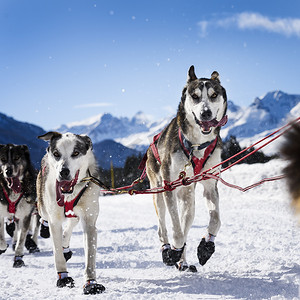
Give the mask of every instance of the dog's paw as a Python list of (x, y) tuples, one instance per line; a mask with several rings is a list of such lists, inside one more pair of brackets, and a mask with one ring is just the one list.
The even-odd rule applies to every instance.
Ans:
[(199, 261), (200, 265), (204, 265), (212, 255), (215, 251), (215, 246), (214, 242), (210, 241), (206, 242), (204, 237), (202, 239), (197, 249), (197, 254)]
[(57, 281), (57, 287), (62, 288), (62, 287), (66, 287), (73, 288), (75, 286), (74, 281), (71, 277), (65, 277), (63, 278), (59, 278)]
[(83, 289), (83, 293), (86, 295), (91, 294), (99, 294), (105, 291), (105, 287), (101, 284), (96, 283), (96, 281), (94, 280), (90, 280), (84, 285)]
[(7, 234), (11, 237), (13, 237), (15, 229), (15, 222), (12, 221), (11, 223), (6, 223), (6, 230)]
[(23, 256), (15, 256), (14, 261), (13, 268), (20, 268), (25, 266), (25, 264), (23, 260), (22, 259)]
[(188, 265), (187, 263), (181, 263), (183, 262), (176, 264), (175, 263), (176, 268), (180, 271), (183, 271), (195, 273), (198, 272), (196, 266), (192, 265)]
[(182, 248), (175, 249), (171, 249), (170, 244), (166, 244), (162, 246), (162, 255), (163, 263), (167, 265), (168, 266), (173, 266), (180, 260), (184, 250), (185, 244), (184, 245)]
[(3, 250), (0, 249), (0, 255), (6, 252), (6, 251), (8, 247), (8, 246), (7, 244), (7, 248)]
[(69, 248), (68, 246), (68, 248), (64, 248), (63, 252), (64, 250), (63, 254), (65, 258), (66, 262), (71, 258), (73, 253)]
[(50, 233), (49, 228), (50, 227), (46, 226), (42, 223), (40, 229), (40, 236), (44, 238), (48, 238), (50, 237)]
[(28, 253), (33, 253), (40, 252), (40, 251), (34, 240), (32, 239), (32, 235), (28, 234), (27, 233), (25, 244), (26, 249), (30, 252)]

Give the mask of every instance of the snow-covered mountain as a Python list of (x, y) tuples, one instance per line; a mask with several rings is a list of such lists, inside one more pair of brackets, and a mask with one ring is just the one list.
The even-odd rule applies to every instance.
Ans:
[[(249, 144), (252, 140), (267, 134), (274, 129), (279, 127), (291, 117), (300, 115), (300, 95), (293, 95), (287, 94), (281, 91), (272, 91), (261, 97), (255, 99), (249, 106), (245, 108), (235, 105), (233, 101), (228, 101), (228, 115), (229, 119), (227, 125), (222, 129), (221, 134), (224, 139), (232, 135), (237, 137), (240, 142), (245, 145)], [(62, 126), (57, 130), (64, 132), (69, 131), (77, 133), (84, 133), (89, 135), (95, 143), (108, 139), (113, 140), (135, 150), (144, 151), (152, 141), (152, 137), (166, 126), (174, 116), (168, 117), (159, 121), (151, 122), (150, 118), (141, 112), (139, 112), (131, 119), (122, 117), (118, 118), (108, 114), (100, 115), (84, 121)]]
[[(242, 109), (235, 106), (232, 114), (231, 105), (229, 105), (229, 120), (231, 120), (223, 130), (223, 136), (228, 136), (232, 135), (237, 137), (240, 139), (249, 138), (266, 131), (272, 130), (282, 125), (286, 120), (292, 116), (291, 112), (297, 105), (300, 101), (300, 95), (292, 95), (284, 93), (280, 91), (268, 92), (265, 96), (255, 99), (249, 107)], [(294, 115), (297, 113), (294, 109)], [(298, 110), (300, 110), (300, 106)]]
[(130, 119), (126, 117), (122, 117), (118, 118), (108, 113), (97, 115), (88, 119), (78, 122), (74, 122), (69, 124), (63, 125), (56, 130), (60, 132), (65, 132), (69, 131), (78, 134), (88, 134), (94, 143), (97, 143), (109, 139), (115, 140), (117, 139), (126, 137), (130, 135), (142, 132), (147, 131), (151, 125), (151, 121), (149, 117), (142, 112), (138, 112), (134, 117)]
[[(56, 129), (58, 132), (70, 132), (89, 135), (93, 141), (95, 153), (100, 164), (106, 168), (112, 160), (115, 166), (121, 167), (123, 166), (127, 156), (135, 154), (139, 151), (144, 152), (152, 141), (154, 135), (163, 130), (174, 116), (167, 117), (158, 121), (153, 121), (149, 116), (139, 111), (133, 118), (123, 117), (118, 118), (110, 114), (101, 114), (82, 121), (64, 125)], [(224, 140), (233, 134), (237, 139), (242, 147), (250, 145), (291, 119), (300, 116), (300, 95), (293, 95), (287, 94), (281, 91), (268, 92), (265, 96), (254, 99), (251, 105), (245, 108), (235, 105), (232, 101), (228, 101), (228, 122), (221, 131), (221, 135)], [(46, 143), (35, 138), (45, 131), (41, 128), (31, 124), (20, 122), (0, 113), (0, 143), (7, 144), (5, 143), (27, 144), (31, 151), (34, 165), (38, 167), (42, 156), (45, 153)], [(271, 144), (265, 151), (268, 155), (278, 151), (278, 142)]]

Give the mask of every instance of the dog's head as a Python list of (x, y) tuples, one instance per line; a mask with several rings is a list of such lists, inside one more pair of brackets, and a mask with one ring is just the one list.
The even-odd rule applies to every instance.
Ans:
[(85, 135), (78, 135), (70, 133), (66, 133), (62, 134), (57, 132), (49, 132), (37, 138), (50, 142), (47, 149), (49, 166), (53, 171), (55, 169), (56, 183), (62, 193), (72, 193), (75, 185), (83, 178), (86, 177), (89, 167), (94, 161), (94, 157), (92, 153), (92, 143), (89, 137)]
[(211, 79), (203, 78), (199, 78), (195, 75), (194, 66), (191, 66), (188, 72), (187, 84), (183, 90), (181, 104), (184, 108), (186, 117), (190, 124), (198, 125), (203, 134), (209, 134), (212, 130), (213, 127), (217, 127), (225, 124), (220, 124), (220, 121), (226, 122), (222, 120), (225, 116), (227, 108), (227, 98), (225, 89), (221, 85), (218, 72), (214, 71), (211, 75)]
[(23, 179), (26, 168), (30, 165), (30, 156), (28, 148), (26, 145), (18, 145), (8, 144), (6, 145), (0, 145), (0, 171), (4, 179), (7, 183), (8, 188), (12, 189), (16, 193), (20, 193), (22, 188), (21, 183), (22, 179)]

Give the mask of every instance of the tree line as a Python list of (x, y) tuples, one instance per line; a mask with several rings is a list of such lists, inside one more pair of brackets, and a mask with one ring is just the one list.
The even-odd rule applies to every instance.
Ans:
[[(114, 168), (112, 164), (110, 170), (100, 169), (100, 177), (103, 182), (108, 186), (120, 187), (129, 185), (136, 179), (140, 176), (142, 171), (138, 169), (138, 167), (144, 155), (140, 154), (137, 156), (134, 155), (127, 157), (125, 164), (123, 168)], [(245, 149), (240, 146), (238, 142), (234, 136), (230, 136), (223, 144), (223, 148), (221, 156), (222, 161), (223, 161)], [(260, 151), (256, 152), (239, 163), (253, 164), (256, 163), (265, 163), (276, 157), (275, 155), (271, 156), (266, 155)], [(246, 155), (255, 149), (252, 147), (243, 153), (239, 155), (227, 162), (221, 165), (223, 168), (235, 162)], [(149, 188), (149, 182), (147, 178), (143, 182), (136, 185), (135, 188), (139, 190)]]

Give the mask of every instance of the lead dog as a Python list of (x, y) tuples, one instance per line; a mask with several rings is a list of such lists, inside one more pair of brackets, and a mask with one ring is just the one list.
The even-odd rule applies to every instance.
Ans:
[[(84, 294), (95, 294), (103, 292), (105, 289), (103, 285), (96, 283), (96, 275), (95, 268), (97, 244), (97, 233), (96, 222), (99, 211), (98, 197), (100, 189), (94, 184), (81, 182), (82, 179), (88, 176), (98, 177), (98, 171), (95, 158), (92, 149), (92, 142), (88, 136), (77, 135), (70, 133), (61, 134), (57, 132), (48, 132), (38, 138), (49, 142), (49, 146), (45, 155), (42, 160), (41, 167), (37, 180), (38, 210), (43, 220), (47, 220), (49, 225), (50, 233), (52, 239), (56, 270), (58, 274), (57, 287), (74, 287), (74, 280), (68, 276), (66, 262), (70, 257), (69, 244), (73, 228), (81, 219), (84, 231), (85, 264), (85, 272), (84, 272), (86, 283), (84, 287)], [(63, 223), (66, 219), (66, 225), (63, 231)]]
[(0, 145), (0, 255), (6, 251), (7, 247), (4, 234), (4, 218), (7, 218), (8, 222), (6, 225), (6, 229), (9, 235), (13, 237), (13, 247), (15, 251), (15, 254), (13, 267), (17, 268), (20, 267), (25, 266), (23, 259), (25, 241), (30, 252), (34, 252), (38, 250), (37, 245), (36, 246), (37, 240), (33, 241), (30, 236), (27, 236), (33, 212), (35, 208), (36, 194), (36, 188), (35, 184), (36, 178), (36, 173), (31, 163), (29, 151), (27, 145), (18, 145), (9, 144), (5, 145)]
[[(187, 84), (183, 89), (181, 100), (178, 110), (177, 115), (163, 131), (160, 135), (156, 136), (152, 145), (147, 152), (146, 168), (151, 187), (162, 186), (165, 180), (169, 182), (178, 178), (179, 173), (189, 165), (194, 167), (187, 167), (187, 176), (192, 176), (219, 163), (221, 159), (222, 142), (219, 135), (220, 129), (226, 122), (227, 98), (225, 89), (221, 86), (218, 72), (213, 72), (210, 79), (204, 78), (197, 79), (194, 70), (194, 66), (191, 66), (188, 72)], [(154, 202), (158, 218), (159, 226), (158, 232), (159, 240), (162, 245), (162, 258), (164, 263), (170, 266), (174, 265), (180, 270), (189, 270), (193, 272), (197, 271), (196, 266), (189, 266), (186, 261), (186, 248), (187, 236), (194, 219), (195, 211), (195, 183), (187, 187), (182, 187), (172, 191), (168, 191), (162, 194), (154, 194)], [(200, 265), (204, 265), (215, 250), (214, 239), (220, 229), (219, 199), (216, 180), (209, 179), (201, 182), (204, 187), (204, 195), (206, 199), (209, 212), (209, 222), (207, 233), (198, 246), (197, 253)], [(170, 246), (165, 220), (166, 208), (171, 218), (173, 242)]]

